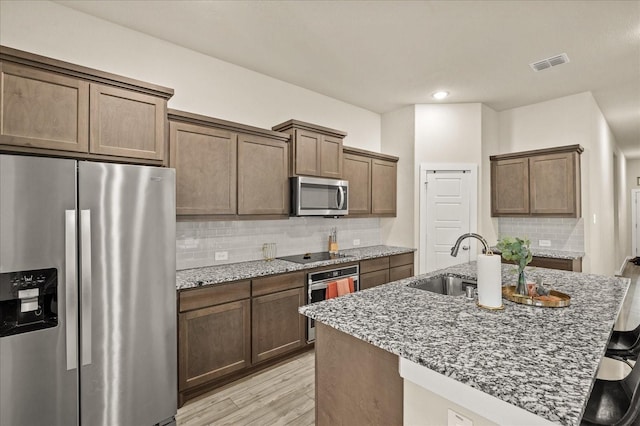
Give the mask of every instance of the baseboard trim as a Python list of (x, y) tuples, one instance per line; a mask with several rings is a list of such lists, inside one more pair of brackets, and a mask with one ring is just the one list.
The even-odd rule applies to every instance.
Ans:
[(635, 257), (629, 256), (627, 256), (623, 262), (620, 268), (616, 274), (614, 275), (618, 276), (622, 276), (626, 265), (630, 260), (634, 258)]

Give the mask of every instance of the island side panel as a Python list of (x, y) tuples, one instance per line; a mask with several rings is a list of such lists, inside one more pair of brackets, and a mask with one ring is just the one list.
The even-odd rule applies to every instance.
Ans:
[(316, 321), (315, 361), (316, 365), (316, 426), (343, 424), (348, 425), (382, 425), (387, 426), (403, 424), (403, 381), (399, 374), (399, 361), (398, 356)]

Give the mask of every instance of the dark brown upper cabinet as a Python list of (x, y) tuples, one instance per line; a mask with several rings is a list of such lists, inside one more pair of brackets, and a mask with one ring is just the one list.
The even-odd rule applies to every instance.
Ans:
[(345, 146), (343, 150), (344, 154), (343, 163), (343, 179), (349, 181), (349, 216), (358, 217), (396, 217), (397, 171), (397, 157)]
[(296, 120), (290, 120), (273, 127), (272, 130), (287, 133), (291, 136), (290, 171), (290, 176), (312, 176), (339, 179), (343, 178), (343, 138), (348, 134), (344, 132)]
[(580, 155), (584, 150), (579, 144), (561, 147), (491, 156), (491, 180), (492, 216), (534, 216), (557, 217), (581, 217), (581, 196)]
[(233, 215), (237, 213), (236, 197), (237, 189), (237, 160), (237, 134), (224, 130), (198, 125), (174, 121), (170, 121), (170, 157), (169, 166), (176, 169), (176, 206), (178, 215), (213, 215), (220, 214)]
[(160, 165), (165, 164), (167, 100), (174, 94), (171, 89), (56, 60), (9, 48), (0, 45), (0, 94), (2, 101), (0, 105), (0, 151), (29, 153), (55, 156)]
[(289, 196), (288, 171), (289, 153), (288, 134), (253, 127), (177, 110), (169, 110), (170, 134), (169, 142), (170, 158), (169, 166), (176, 169), (176, 190), (177, 216), (210, 216), (214, 219), (227, 219), (259, 217), (289, 217)]

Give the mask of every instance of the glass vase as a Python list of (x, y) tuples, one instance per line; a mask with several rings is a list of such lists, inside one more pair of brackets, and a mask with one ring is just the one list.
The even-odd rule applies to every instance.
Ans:
[(515, 293), (521, 295), (527, 296), (528, 292), (525, 274), (523, 270), (519, 272), (518, 277), (518, 281), (516, 287)]

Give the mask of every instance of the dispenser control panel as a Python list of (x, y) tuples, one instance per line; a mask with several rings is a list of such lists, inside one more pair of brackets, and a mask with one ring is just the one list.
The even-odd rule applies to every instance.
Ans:
[(58, 321), (58, 285), (57, 269), (53, 268), (0, 273), (0, 337), (8, 336), (57, 326)]

